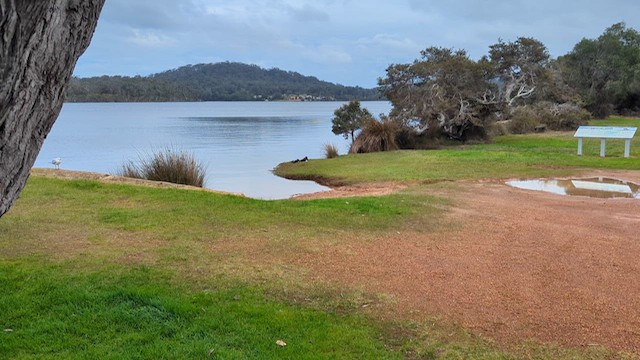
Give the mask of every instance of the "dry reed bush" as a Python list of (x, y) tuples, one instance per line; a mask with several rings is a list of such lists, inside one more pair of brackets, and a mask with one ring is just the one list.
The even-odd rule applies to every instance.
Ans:
[(203, 187), (205, 179), (205, 167), (197, 161), (193, 155), (185, 151), (170, 149), (165, 149), (160, 151), (156, 151), (146, 158), (140, 157), (138, 164), (131, 162), (123, 165), (119, 172), (121, 176), (182, 184), (200, 187)]
[(591, 117), (591, 114), (586, 110), (575, 104), (568, 103), (560, 104), (554, 104), (546, 102), (542, 102), (535, 105), (540, 118), (541, 123), (545, 124), (549, 129), (553, 130), (564, 131), (575, 130), (582, 125), (586, 125)]
[(399, 149), (396, 139), (397, 133), (399, 129), (399, 125), (394, 121), (387, 117), (382, 117), (380, 121), (373, 118), (371, 118), (364, 123), (361, 133), (357, 136), (350, 148), (349, 153), (362, 153), (386, 151), (395, 150)]
[(121, 168), (117, 171), (117, 175), (125, 177), (143, 179), (141, 172), (136, 165), (136, 164), (130, 161), (130, 162), (123, 164)]
[(581, 125), (586, 125), (591, 117), (589, 112), (574, 104), (567, 103), (563, 104), (555, 104), (548, 102), (541, 102), (536, 104), (520, 106), (514, 109), (509, 126), (510, 133), (521, 134), (533, 132), (538, 125), (544, 125), (551, 130), (564, 131), (575, 130)]
[(528, 133), (533, 132), (536, 126), (540, 125), (538, 115), (534, 109), (528, 106), (521, 106), (514, 109), (512, 113), (510, 121), (508, 124), (508, 129), (510, 133), (515, 134), (524, 134)]
[(330, 159), (338, 157), (339, 155), (338, 149), (336, 145), (329, 143), (325, 144), (324, 143), (324, 148), (325, 158)]

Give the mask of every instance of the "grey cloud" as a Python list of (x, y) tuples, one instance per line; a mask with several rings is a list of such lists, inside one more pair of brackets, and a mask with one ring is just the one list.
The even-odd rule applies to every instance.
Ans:
[(168, 30), (173, 30), (178, 29), (186, 25), (201, 13), (201, 8), (191, 1), (151, 0), (108, 0), (105, 4), (101, 17), (103, 20), (135, 28), (145, 29)]
[(146, 74), (210, 59), (258, 63), (267, 67), (277, 67), (349, 85), (373, 86), (389, 64), (410, 62), (419, 56), (419, 51), (431, 45), (466, 49), (474, 59), (486, 54), (489, 46), (500, 38), (509, 41), (521, 36), (534, 37), (547, 45), (552, 56), (564, 55), (583, 37), (598, 37), (605, 28), (617, 22), (626, 20), (628, 26), (640, 30), (640, 1), (634, 0), (491, 0), (467, 0), (447, 1), (425, 0), (329, 0), (321, 2), (305, 0), (107, 0), (93, 42), (78, 64), (76, 74), (83, 76), (110, 74)]
[(311, 22), (309, 21), (325, 22), (329, 21), (330, 17), (328, 13), (310, 5), (306, 4), (301, 7), (296, 8), (292, 7), (289, 9), (293, 16), (294, 20), (302, 22)]

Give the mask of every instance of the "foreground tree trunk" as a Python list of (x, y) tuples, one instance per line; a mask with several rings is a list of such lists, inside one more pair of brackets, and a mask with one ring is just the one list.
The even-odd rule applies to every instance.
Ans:
[(90, 43), (104, 0), (0, 0), (0, 217), (10, 208), (24, 187), (30, 171), (45, 139), (60, 112), (68, 83), (77, 60)]

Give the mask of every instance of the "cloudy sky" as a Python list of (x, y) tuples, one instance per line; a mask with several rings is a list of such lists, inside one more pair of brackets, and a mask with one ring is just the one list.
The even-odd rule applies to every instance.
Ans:
[(487, 53), (488, 47), (499, 39), (511, 41), (521, 36), (536, 38), (544, 43), (553, 57), (567, 54), (581, 38), (596, 38), (611, 24), (623, 21), (630, 27), (640, 31), (640, 0), (329, 0), (321, 1), (299, 0), (107, 0), (92, 43), (77, 65), (74, 75), (82, 77), (104, 75), (146, 75), (190, 64), (230, 61), (256, 64), (266, 68), (278, 68), (297, 72), (340, 84), (373, 87), (389, 64), (410, 62), (419, 57), (419, 51), (430, 46), (436, 46), (466, 49), (472, 58), (478, 58)]

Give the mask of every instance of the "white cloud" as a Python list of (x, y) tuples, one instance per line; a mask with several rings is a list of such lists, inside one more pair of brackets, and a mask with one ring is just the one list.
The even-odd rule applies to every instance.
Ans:
[(394, 35), (386, 34), (377, 34), (372, 37), (368, 38), (362, 38), (357, 40), (356, 43), (361, 46), (377, 46), (389, 49), (404, 51), (411, 51), (416, 52), (420, 50), (420, 46), (413, 40), (409, 38)]
[(328, 46), (322, 46), (310, 49), (306, 49), (305, 56), (315, 62), (322, 64), (347, 64), (352, 63), (353, 60), (350, 54), (342, 50)]
[(145, 47), (168, 47), (174, 45), (176, 42), (176, 40), (170, 37), (149, 30), (131, 29), (131, 36), (127, 38), (128, 42)]

